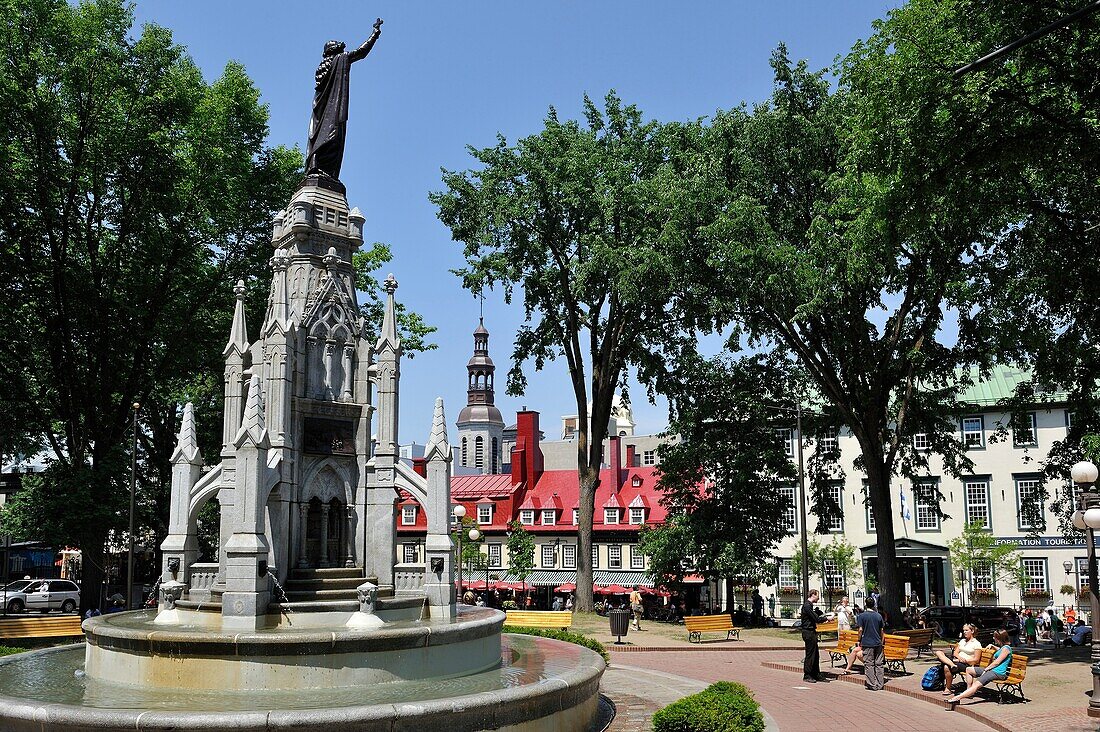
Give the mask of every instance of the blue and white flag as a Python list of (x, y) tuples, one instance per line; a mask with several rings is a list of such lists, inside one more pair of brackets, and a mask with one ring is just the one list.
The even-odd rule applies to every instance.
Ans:
[(901, 514), (904, 521), (908, 521), (912, 519), (911, 513), (908, 507), (904, 489), (899, 489), (900, 503)]

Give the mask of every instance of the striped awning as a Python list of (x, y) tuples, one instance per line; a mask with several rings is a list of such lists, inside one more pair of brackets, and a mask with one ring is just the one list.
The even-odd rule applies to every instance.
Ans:
[[(535, 570), (522, 580), (511, 574), (496, 575), (490, 571), (491, 578), (498, 575), (500, 582), (525, 583), (534, 587), (545, 586), (555, 587), (567, 583), (576, 583), (576, 572), (572, 570)], [(593, 574), (593, 584), (597, 586), (605, 586), (616, 584), (626, 587), (632, 587), (636, 585), (644, 587), (654, 587), (653, 580), (647, 577), (643, 571), (596, 570)], [(474, 573), (471, 579), (484, 579), (479, 573)], [(494, 580), (490, 579), (490, 585)]]

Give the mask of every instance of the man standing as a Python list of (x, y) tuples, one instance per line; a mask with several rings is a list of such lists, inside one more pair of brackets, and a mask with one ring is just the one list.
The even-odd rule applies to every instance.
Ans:
[(805, 647), (804, 672), (803, 682), (814, 683), (825, 680), (819, 668), (819, 653), (816, 626), (817, 626), (817, 617), (814, 611), (814, 604), (819, 600), (819, 594), (816, 589), (810, 591), (802, 607), (800, 616), (802, 637)]
[(884, 675), (883, 618), (877, 611), (874, 598), (869, 598), (866, 610), (855, 618), (855, 624), (860, 632), (860, 643), (863, 653), (866, 680), (865, 685), (867, 689), (875, 691), (883, 689), (885, 680)]

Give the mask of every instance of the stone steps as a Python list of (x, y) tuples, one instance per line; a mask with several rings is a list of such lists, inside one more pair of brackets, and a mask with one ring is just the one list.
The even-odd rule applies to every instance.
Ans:
[(334, 567), (332, 568), (311, 568), (307, 569), (297, 568), (291, 570), (289, 580), (324, 579), (333, 579), (364, 578), (363, 569), (354, 567), (349, 568), (341, 567)]
[[(284, 589), (288, 601), (287, 605), (291, 610), (314, 611), (321, 608), (325, 609), (358, 609), (357, 587), (367, 581), (377, 583), (377, 577), (365, 577), (362, 568), (341, 568), (292, 569), (290, 576), (284, 584)], [(392, 591), (379, 592), (379, 597), (393, 597)], [(349, 604), (354, 602), (354, 608)]]
[(297, 591), (353, 590), (366, 580), (363, 576), (352, 578), (312, 579), (290, 579), (283, 585), (287, 592)]

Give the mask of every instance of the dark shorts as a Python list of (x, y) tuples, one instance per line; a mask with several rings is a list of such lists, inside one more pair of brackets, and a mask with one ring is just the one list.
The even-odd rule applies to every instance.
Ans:
[(1003, 680), (1007, 678), (1007, 673), (1000, 673), (990, 670), (982, 672), (978, 679), (980, 684), (985, 685), (996, 680)]
[(953, 675), (960, 675), (965, 674), (969, 664), (961, 661), (955, 660), (952, 664), (941, 664), (945, 671), (950, 670)]

